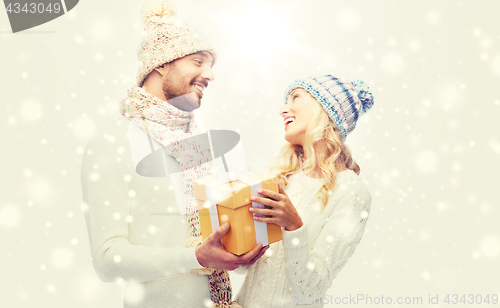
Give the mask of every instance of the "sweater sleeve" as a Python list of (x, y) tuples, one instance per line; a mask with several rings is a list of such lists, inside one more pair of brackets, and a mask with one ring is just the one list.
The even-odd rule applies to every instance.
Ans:
[(303, 297), (320, 297), (328, 290), (334, 279), (344, 266), (354, 252), (362, 237), (370, 209), (371, 197), (367, 189), (364, 187), (356, 186), (339, 201), (330, 215), (320, 233), (314, 247), (309, 247), (308, 231), (306, 224), (294, 231), (283, 231), (283, 244), (285, 248), (285, 270), (287, 279), (293, 293)]
[(196, 258), (194, 248), (168, 247), (156, 247), (131, 244), (128, 239), (129, 233), (128, 224), (125, 218), (130, 214), (129, 188), (125, 179), (125, 173), (121, 163), (117, 162), (116, 155), (104, 140), (93, 140), (87, 146), (83, 159), (81, 173), (83, 200), (86, 207), (85, 215), (90, 245), (92, 261), (97, 274), (103, 282), (112, 282), (119, 278), (140, 282), (144, 282), (184, 274), (195, 268), (202, 268)]

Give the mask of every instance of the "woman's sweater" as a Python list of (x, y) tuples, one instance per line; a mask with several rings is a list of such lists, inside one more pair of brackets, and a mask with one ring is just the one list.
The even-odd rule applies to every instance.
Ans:
[(321, 204), (316, 194), (322, 186), (321, 180), (308, 177), (301, 173), (292, 175), (285, 190), (303, 220), (304, 225), (299, 229), (292, 231), (283, 231), (283, 240), (272, 244), (264, 256), (248, 268), (247, 274), (236, 301), (244, 308), (292, 307), (309, 302), (314, 304), (307, 307), (324, 307), (319, 298), (323, 296), (332, 284), (333, 280), (347, 262), (355, 250), (362, 237), (369, 213), (371, 202), (371, 196), (367, 188), (353, 171), (348, 170), (338, 173), (335, 186), (324, 209)]

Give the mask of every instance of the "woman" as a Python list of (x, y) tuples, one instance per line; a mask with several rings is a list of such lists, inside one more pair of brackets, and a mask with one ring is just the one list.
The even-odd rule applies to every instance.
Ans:
[(264, 256), (247, 268), (248, 272), (236, 301), (244, 308), (271, 307), (294, 307), (302, 304), (315, 307), (323, 307), (322, 297), (331, 285), (334, 279), (349, 259), (361, 239), (370, 209), (371, 197), (366, 187), (358, 178), (359, 169), (344, 141), (347, 135), (355, 128), (358, 117), (373, 106), (373, 97), (362, 81), (353, 82), (327, 75), (294, 81), (286, 91), (286, 105), (279, 111), (285, 122), (285, 139), (289, 143), (282, 148), (279, 160), (274, 170), (279, 180), (279, 194), (262, 189), (259, 196), (252, 196), (252, 200), (266, 205), (267, 209), (250, 208), (255, 220), (282, 226), (283, 241), (271, 244)]

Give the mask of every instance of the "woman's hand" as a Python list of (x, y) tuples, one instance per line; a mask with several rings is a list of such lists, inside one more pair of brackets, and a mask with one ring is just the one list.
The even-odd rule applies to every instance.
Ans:
[[(251, 200), (264, 205), (269, 208), (263, 209), (252, 207), (248, 210), (254, 214), (254, 220), (266, 223), (273, 223), (282, 227), (289, 232), (300, 228), (303, 224), (302, 220), (286, 193), (278, 183), (279, 193), (264, 189), (261, 189), (257, 192), (265, 197), (252, 196)], [(264, 215), (267, 217), (262, 217), (255, 215), (256, 214)]]

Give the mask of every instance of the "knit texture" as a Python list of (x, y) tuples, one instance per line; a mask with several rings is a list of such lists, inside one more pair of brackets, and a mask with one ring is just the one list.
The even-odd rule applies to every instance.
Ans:
[[(184, 200), (176, 200), (183, 203), (186, 210), (188, 223), (193, 237), (201, 242), (201, 232), (197, 204), (194, 195), (193, 181), (211, 175), (211, 153), (209, 148), (192, 137), (199, 133), (191, 111), (182, 111), (150, 94), (140, 87), (134, 87), (129, 90), (127, 98), (121, 102), (121, 113), (142, 129), (157, 142), (162, 145), (168, 155), (176, 159), (180, 166)], [(209, 275), (209, 284), (211, 292), (211, 298), (217, 307), (223, 307), (232, 301), (232, 292), (228, 272), (220, 269), (212, 269)], [(185, 245), (191, 247), (193, 240), (189, 240)], [(208, 272), (197, 272), (201, 274), (207, 274)]]
[[(174, 157), (180, 164), (184, 195), (183, 203), (187, 213), (194, 213), (198, 211), (197, 203), (194, 197), (193, 179), (203, 178), (210, 175), (210, 169), (211, 153), (209, 148), (198, 142), (193, 141), (189, 142), (190, 138), (200, 133), (195, 121), (194, 116), (192, 111), (183, 111), (160, 99), (149, 93), (140, 87), (132, 87), (128, 92), (128, 97), (121, 102), (121, 113), (141, 128), (156, 141), (162, 145), (169, 156)], [(198, 231), (193, 235), (197, 237), (202, 234)], [(199, 226), (193, 226), (198, 230)]]
[[(371, 202), (371, 197), (366, 187), (352, 170), (338, 172), (335, 186), (326, 206), (322, 212), (317, 193), (322, 185), (322, 180), (312, 179), (300, 173), (290, 176), (289, 183), (285, 189), (300, 215), (304, 223), (302, 227), (293, 231), (283, 231), (283, 241), (271, 244), (269, 250), (273, 253), (267, 253), (254, 264), (248, 267), (247, 275), (236, 301), (243, 307), (261, 308), (268, 307), (278, 308), (283, 307), (295, 307), (301, 305), (290, 302), (292, 294), (304, 298), (311, 297), (312, 299), (323, 296), (332, 284), (333, 280), (341, 270), (354, 252), (362, 237), (369, 213)], [(307, 307), (321, 307), (325, 306), (317, 301), (315, 305)]]
[(185, 248), (186, 241), (192, 237), (186, 215), (180, 215), (170, 177), (145, 177), (136, 173), (128, 138), (128, 120), (122, 117), (98, 132), (96, 137), (91, 140), (84, 152), (81, 173), (83, 199), (92, 260), (96, 273), (103, 282), (126, 281), (129, 286), (125, 289), (124, 304), (125, 308), (205, 307), (211, 298), (207, 276), (195, 274), (190, 270), (202, 268), (195, 257), (195, 248)]
[(337, 78), (331, 75), (324, 75), (322, 76), (305, 78), (296, 80), (289, 85), (285, 92), (285, 103), (292, 91), (298, 88), (302, 88), (308, 92), (320, 103), (336, 126), (340, 131), (345, 140), (347, 135), (353, 131), (360, 116), (368, 111), (373, 105), (373, 95), (363, 81), (359, 80), (353, 81)]
[(141, 17), (146, 34), (142, 39), (137, 51), (139, 63), (139, 67), (137, 75), (137, 85), (142, 86), (145, 78), (157, 67), (196, 52), (201, 51), (207, 51), (211, 53), (215, 62), (216, 55), (215, 51), (207, 39), (196, 28), (185, 21), (175, 16), (175, 11), (170, 1), (164, 0), (149, 0), (143, 6), (141, 13)]

